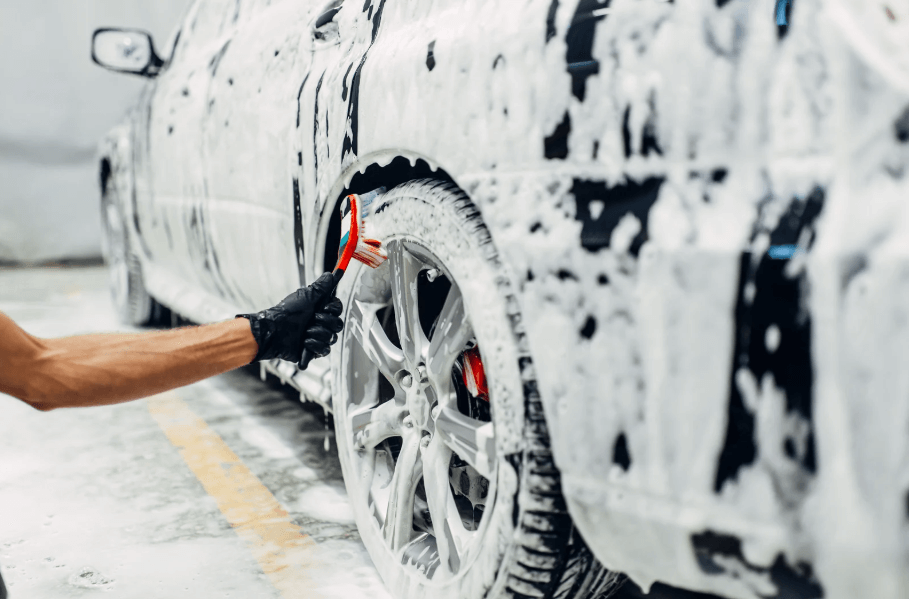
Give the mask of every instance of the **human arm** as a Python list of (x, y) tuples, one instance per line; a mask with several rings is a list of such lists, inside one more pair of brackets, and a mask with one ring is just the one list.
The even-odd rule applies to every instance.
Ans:
[(11, 395), (42, 411), (63, 407), (80, 407), (115, 404), (148, 396), (195, 382), (249, 363), (255, 357), (258, 347), (247, 320), (240, 318), (213, 324), (158, 332), (95, 334), (55, 339), (40, 339), (29, 334), (0, 312), (0, 391)]
[(299, 289), (272, 308), (219, 323), (167, 331), (121, 334), (95, 334), (56, 339), (40, 339), (25, 332), (8, 317), (0, 312), (0, 392), (12, 395), (42, 411), (63, 407), (81, 407), (114, 404), (141, 398), (195, 382), (258, 360), (279, 359), (298, 361), (305, 346), (318, 355), (326, 355), (341, 328), (341, 306), (337, 299), (326, 302), (332, 286), (331, 275), (325, 275), (310, 286)]

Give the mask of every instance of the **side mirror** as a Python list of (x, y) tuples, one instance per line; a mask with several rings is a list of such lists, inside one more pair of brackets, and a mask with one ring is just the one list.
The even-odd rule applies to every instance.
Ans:
[(96, 64), (113, 71), (134, 74), (152, 78), (159, 73), (164, 63), (155, 51), (151, 35), (145, 31), (132, 29), (103, 28), (95, 30), (92, 40), (92, 59)]

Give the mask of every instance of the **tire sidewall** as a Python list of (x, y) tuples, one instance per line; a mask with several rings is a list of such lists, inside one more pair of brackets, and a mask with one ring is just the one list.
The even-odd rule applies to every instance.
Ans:
[[(496, 583), (514, 540), (519, 477), (514, 465), (520, 452), (524, 425), (524, 406), (518, 347), (509, 317), (508, 300), (511, 296), (508, 279), (504, 274), (484, 228), (459, 209), (456, 195), (444, 188), (405, 184), (382, 197), (377, 211), (366, 219), (366, 234), (386, 243), (394, 239), (426, 248), (442, 264), (459, 287), (481, 351), (489, 385), (496, 436), (497, 475), (494, 508), (484, 516), (486, 528), (479, 551), (467, 569), (444, 583), (433, 583), (414, 570), (405, 570), (387, 546), (365, 502), (356, 499), (365, 496), (352, 482), (358, 474), (352, 471), (356, 462), (351, 441), (353, 437), (347, 417), (347, 372), (345, 347), (353, 341), (348, 325), (342, 333), (338, 352), (332, 352), (335, 421), (341, 465), (361, 536), (386, 583), (401, 598), (428, 596), (439, 599), (486, 595), (490, 588), (504, 586)], [(353, 262), (336, 293), (347, 310), (366, 267)]]

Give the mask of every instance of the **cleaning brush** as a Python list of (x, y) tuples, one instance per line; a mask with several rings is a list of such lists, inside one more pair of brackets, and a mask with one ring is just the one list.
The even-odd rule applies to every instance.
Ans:
[[(372, 268), (377, 268), (387, 260), (387, 255), (379, 240), (366, 238), (366, 217), (371, 213), (371, 208), (378, 198), (387, 191), (384, 186), (364, 194), (349, 194), (342, 203), (340, 212), (341, 216), (341, 236), (337, 263), (332, 273), (334, 281), (331, 292), (326, 300), (334, 295), (334, 291), (348, 267), (351, 259), (355, 259)], [(315, 355), (305, 347), (298, 366), (301, 370), (306, 368)]]
[[(347, 270), (351, 257), (373, 268), (377, 268), (388, 258), (379, 240), (366, 238), (366, 217), (370, 214), (372, 205), (385, 191), (384, 186), (377, 189), (362, 195), (351, 194), (346, 197), (341, 207), (341, 236), (338, 261), (335, 267), (335, 272)], [(337, 280), (341, 278), (336, 275)]]

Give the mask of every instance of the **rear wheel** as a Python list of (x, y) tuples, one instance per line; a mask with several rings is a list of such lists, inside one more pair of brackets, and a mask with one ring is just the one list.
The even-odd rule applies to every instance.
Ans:
[(124, 219), (118, 206), (113, 201), (105, 200), (103, 204), (103, 213), (106, 245), (105, 258), (109, 271), (112, 300), (122, 323), (134, 326), (157, 325), (170, 318), (168, 310), (154, 299), (146, 290), (139, 260), (131, 249)]
[(387, 586), (400, 598), (536, 597), (543, 598), (605, 596), (619, 581), (599, 565), (574, 530), (561, 493), (558, 470), (554, 466), (531, 360), (524, 346), (520, 312), (486, 230), (472, 204), (452, 186), (431, 181), (417, 181), (397, 187), (379, 200), (380, 207), (366, 218), (368, 236), (383, 239), (390, 260), (376, 270), (353, 264), (337, 290), (345, 308), (345, 327), (333, 359), (335, 424), (342, 467), (361, 535)]

